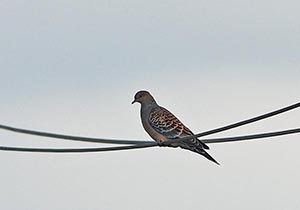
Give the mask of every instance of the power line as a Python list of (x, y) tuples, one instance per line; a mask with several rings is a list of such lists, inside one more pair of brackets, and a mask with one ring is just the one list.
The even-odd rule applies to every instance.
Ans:
[(256, 122), (264, 119), (269, 118), (274, 116), (300, 107), (300, 102), (288, 106), (274, 111), (261, 115), (245, 120), (235, 123), (225, 126), (207, 131), (196, 134), (195, 135), (181, 138), (179, 140), (175, 140), (178, 141), (186, 140), (197, 137), (201, 137), (217, 133), (221, 132), (235, 128), (248, 124)]
[(240, 136), (232, 137), (217, 138), (207, 139), (200, 139), (205, 143), (219, 143), (232, 142), (249, 140), (265, 138), (280, 136), (284, 135), (288, 135), (298, 133), (300, 133), (300, 128), (295, 128), (297, 129), (292, 129), (280, 131), (265, 133), (249, 135)]
[[(155, 142), (151, 142), (149, 143), (145, 143), (136, 145), (122, 146), (116, 147), (94, 148), (87, 148), (65, 149), (43, 148), (34, 148), (14, 147), (10, 147), (0, 146), (0, 150), (7, 151), (31, 152), (54, 153), (77, 153), (98, 152), (115, 151), (126, 150), (137, 149), (153, 147), (160, 146)], [(293, 129), (273, 132), (265, 133), (250, 135), (231, 137), (220, 138), (206, 139), (202, 139), (203, 142), (208, 144), (213, 143), (219, 143), (232, 142), (248, 140), (259, 139), (263, 138), (279, 136), (291, 134), (300, 133), (300, 128), (296, 128), (298, 129)]]
[(52, 153), (83, 153), (98, 152), (117, 151), (124, 150), (128, 150), (144, 148), (158, 146), (155, 144), (148, 144), (150, 145), (144, 144), (138, 144), (140, 145), (135, 145), (123, 146), (115, 147), (87, 148), (74, 148), (70, 149), (52, 148), (40, 148), (16, 147), (12, 147), (0, 146), (0, 150), (7, 151), (29, 152), (33, 152)]
[[(156, 142), (145, 141), (127, 140), (106, 139), (100, 138), (93, 138), (85, 137), (73, 136), (43, 132), (12, 127), (4, 125), (0, 125), (0, 129), (2, 129), (14, 132), (45, 137), (63, 139), (77, 141), (81, 141), (98, 143), (119, 144), (132, 144), (127, 146), (94, 148), (74, 148), (72, 149), (38, 148), (10, 147), (0, 146), (0, 150), (7, 151), (34, 152), (61, 153), (71, 153), (94, 152), (114, 151), (121, 150), (125, 150), (145, 148), (159, 146)], [(286, 112), (296, 108), (300, 107), (300, 102), (295, 104), (252, 118), (222, 127), (203, 132), (198, 134), (177, 139), (170, 142), (174, 142), (186, 140), (193, 138), (205, 136), (231, 129), (248, 124), (264, 119)], [(248, 140), (278, 136), (298, 133), (300, 132), (300, 128), (293, 129), (266, 133), (250, 135), (231, 137), (220, 138), (206, 139), (202, 139), (203, 142), (208, 143), (219, 143)], [(166, 142), (166, 146), (169, 142)]]
[[(31, 130), (23, 129), (4, 125), (0, 125), (0, 129), (2, 129), (14, 132), (26, 134), (39, 136), (53, 138), (63, 139), (67, 140), (80, 141), (97, 143), (118, 144), (142, 144), (153, 143), (150, 141), (125, 140), (97, 138), (74, 136), (58, 134), (51, 133)], [(191, 139), (197, 137), (201, 137), (221, 132), (248, 124), (274, 116), (300, 107), (300, 102), (288, 106), (262, 115), (261, 115), (245, 120), (225, 126), (207, 131), (203, 132), (193, 135), (177, 139), (178, 140), (172, 140), (173, 142), (175, 141), (179, 141)]]
[(59, 134), (44, 132), (32, 130), (25, 129), (13, 127), (5, 125), (0, 125), (0, 129), (18, 133), (27, 134), (37, 136), (53, 138), (60, 139), (76, 141), (81, 141), (86, 142), (97, 143), (116, 144), (141, 144), (148, 143), (151, 141), (147, 141), (127, 140), (108, 139), (100, 138), (95, 138), (89, 137), (75, 136)]

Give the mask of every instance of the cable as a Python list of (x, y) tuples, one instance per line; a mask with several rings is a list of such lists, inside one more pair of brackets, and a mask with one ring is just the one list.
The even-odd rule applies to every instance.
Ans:
[[(64, 149), (42, 148), (32, 148), (14, 147), (10, 147), (0, 146), (0, 150), (7, 151), (29, 152), (55, 153), (77, 153), (98, 152), (113, 151), (126, 150), (137, 149), (153, 147), (160, 146), (155, 142), (149, 142), (151, 143), (146, 143), (142, 144), (126, 146), (113, 147), (99, 148), (88, 148), (68, 149)], [(220, 138), (208, 139), (204, 139), (202, 140), (203, 142), (208, 144), (213, 143), (218, 143), (233, 142), (240, 141), (257, 139), (285, 135), (291, 134), (300, 133), (300, 128), (296, 128), (298, 129), (292, 129), (288, 130), (280, 131), (265, 133), (250, 135), (241, 136), (233, 137)]]
[(128, 140), (119, 140), (113, 139), (93, 138), (87, 137), (75, 136), (65, 135), (52, 133), (44, 132), (37, 131), (24, 129), (18, 128), (13, 127), (4, 125), (0, 125), (0, 129), (6, 130), (14, 132), (32, 135), (45, 137), (61, 139), (67, 140), (80, 141), (95, 143), (99, 143), (116, 144), (141, 144), (148, 143), (151, 141), (146, 141)]
[(235, 123), (222, 127), (199, 133), (199, 134), (189, 136), (178, 139), (177, 141), (187, 140), (193, 138), (197, 138), (213, 134), (221, 132), (232, 129), (238, 127), (255, 122), (283, 113), (299, 107), (300, 107), (300, 102), (297, 103), (283, 108), (264, 114), (256, 117), (255, 117), (245, 120)]
[(250, 135), (241, 136), (231, 137), (218, 138), (206, 139), (201, 139), (202, 142), (207, 143), (219, 143), (232, 142), (250, 140), (264, 138), (279, 136), (292, 134), (299, 133), (300, 133), (300, 128), (296, 128), (298, 129), (292, 129), (288, 130), (280, 131), (265, 133)]
[(140, 144), (138, 145), (122, 146), (116, 147), (96, 148), (80, 148), (64, 149), (44, 148), (32, 148), (16, 147), (12, 147), (0, 146), (0, 150), (7, 151), (29, 152), (33, 152), (52, 153), (80, 153), (99, 152), (114, 151), (127, 150), (144, 148), (158, 146), (155, 144), (148, 144), (150, 145), (144, 144)]
[[(95, 138), (83, 137), (58, 134), (43, 132), (31, 130), (17, 128), (4, 125), (0, 125), (0, 129), (2, 129), (14, 132), (38, 136), (54, 138), (69, 140), (77, 141), (92, 142), (97, 143), (120, 144), (138, 144), (151, 143), (151, 141), (124, 140), (111, 139)], [(264, 119), (283, 113), (299, 107), (300, 107), (300, 102), (299, 102), (292, 105), (285, 107), (281, 109), (270, 112), (259, 116), (242, 121), (218, 128), (207, 131), (191, 136), (184, 137), (177, 140), (175, 141), (181, 141), (213, 134), (238, 127), (258, 121)]]

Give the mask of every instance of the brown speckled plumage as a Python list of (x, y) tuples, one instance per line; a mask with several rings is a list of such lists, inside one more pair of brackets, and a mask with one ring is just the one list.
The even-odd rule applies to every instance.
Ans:
[[(149, 120), (150, 123), (153, 128), (158, 132), (166, 136), (169, 140), (187, 136), (192, 135), (193, 135), (193, 132), (188, 128), (177, 118), (171, 112), (164, 108), (159, 106), (157, 107), (152, 109), (150, 113)], [(209, 149), (209, 147), (205, 144), (196, 138), (184, 141), (185, 143), (189, 143), (194, 144), (195, 147), (202, 147), (205, 149)]]

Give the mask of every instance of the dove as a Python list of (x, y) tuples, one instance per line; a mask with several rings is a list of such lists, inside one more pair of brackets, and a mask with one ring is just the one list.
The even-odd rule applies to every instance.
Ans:
[(153, 96), (147, 91), (141, 90), (136, 93), (133, 100), (132, 104), (137, 102), (141, 104), (140, 115), (143, 126), (145, 130), (150, 136), (153, 139), (161, 146), (175, 147), (179, 147), (183, 149), (189, 150), (204, 156), (209, 160), (219, 165), (217, 161), (204, 150), (210, 149), (207, 145), (196, 138), (186, 140), (178, 141), (173, 141), (186, 136), (194, 135), (192, 131), (187, 127), (173, 114), (165, 108), (158, 105)]

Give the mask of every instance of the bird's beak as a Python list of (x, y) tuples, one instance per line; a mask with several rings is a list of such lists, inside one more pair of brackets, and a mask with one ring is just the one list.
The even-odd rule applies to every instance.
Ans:
[(130, 103), (133, 104), (138, 101), (134, 100)]

